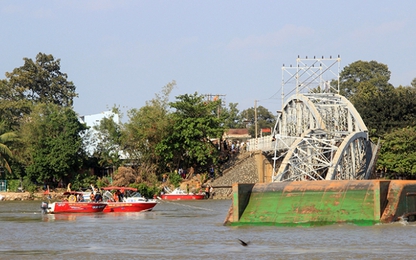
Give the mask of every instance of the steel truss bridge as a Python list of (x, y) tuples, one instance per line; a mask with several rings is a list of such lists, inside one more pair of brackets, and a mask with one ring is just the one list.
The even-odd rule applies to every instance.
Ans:
[[(340, 60), (339, 55), (337, 59), (325, 58), (302, 59), (298, 57), (296, 67), (282, 67), (283, 75), (289, 74), (289, 80), (282, 80), (282, 110), (278, 112), (277, 121), (271, 136), (249, 140), (249, 150), (262, 150), (273, 154), (273, 172), (272, 181), (306, 181), (329, 180), (358, 180), (371, 178), (377, 155), (378, 147), (369, 138), (367, 129), (361, 117), (352, 104), (344, 97), (339, 94), (339, 64)], [(288, 99), (284, 99), (286, 86), (295, 83), (290, 92), (295, 92)], [(325, 79), (323, 74), (329, 74), (335, 78), (331, 82)], [(333, 73), (334, 65), (338, 65), (338, 73)]]

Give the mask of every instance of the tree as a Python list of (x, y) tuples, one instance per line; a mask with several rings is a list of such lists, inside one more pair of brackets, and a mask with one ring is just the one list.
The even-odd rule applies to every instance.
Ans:
[(341, 94), (346, 95), (358, 111), (373, 137), (380, 137), (396, 128), (402, 128), (408, 126), (414, 126), (416, 123), (415, 115), (416, 95), (416, 91), (414, 87), (401, 87), (395, 88), (388, 82), (390, 78), (390, 72), (386, 65), (373, 61), (369, 62), (357, 61), (344, 68), (340, 75)]
[(270, 128), (274, 127), (276, 121), (276, 117), (267, 109), (262, 106), (258, 106), (260, 107), (257, 107), (257, 113), (253, 107), (242, 111), (241, 114), (248, 126), (250, 135), (254, 137), (256, 136), (255, 131), (255, 125), (256, 121), (255, 114), (257, 114), (257, 131), (258, 129), (257, 136), (259, 133), (261, 128)]
[(346, 96), (344, 97), (349, 98), (356, 94), (361, 83), (362, 84), (369, 83), (377, 88), (381, 92), (390, 91), (393, 87), (389, 82), (391, 73), (388, 69), (387, 65), (373, 61), (368, 62), (359, 60), (345, 67), (340, 74), (340, 94)]
[(374, 85), (369, 82), (364, 82), (359, 85), (356, 92), (350, 99), (359, 113), (370, 132), (373, 137), (381, 137), (385, 134), (397, 128), (403, 128), (409, 126), (416, 126), (416, 90), (411, 87), (404, 87), (400, 86), (383, 92), (379, 91)]
[(416, 88), (408, 86), (406, 87), (400, 86), (395, 88), (391, 100), (388, 100), (389, 103), (384, 103), (384, 106), (388, 109), (391, 116), (391, 127), (401, 128), (410, 127), (416, 126)]
[(222, 112), (220, 115), (223, 119), (224, 123), (224, 127), (230, 129), (237, 128), (241, 128), (245, 127), (245, 125), (242, 119), (238, 109), (237, 110), (238, 103), (229, 103), (229, 105), (228, 109), (225, 107), (223, 107)]
[(5, 123), (1, 121), (0, 122), (0, 167), (4, 167), (10, 174), (12, 172), (11, 168), (8, 162), (8, 160), (12, 158), (12, 152), (7, 145), (9, 143), (13, 141), (17, 138), (17, 135), (13, 132), (5, 132)]
[(379, 92), (375, 86), (368, 82), (363, 82), (358, 86), (354, 95), (350, 97), (350, 101), (352, 102), (362, 118), (370, 132), (374, 136), (378, 136), (381, 128), (382, 121), (385, 122), (382, 119), (384, 116), (383, 106), (381, 106), (381, 102), (384, 98), (383, 94)]
[(414, 88), (416, 88), (416, 78), (414, 78), (411, 83), (411, 86)]
[(413, 127), (405, 127), (407, 128), (397, 129), (390, 133), (385, 136), (385, 139), (382, 145), (380, 155), (378, 161), (378, 167), (389, 173), (398, 173), (401, 175), (416, 175), (416, 129)]
[(218, 149), (210, 139), (220, 138), (224, 132), (223, 123), (216, 113), (220, 100), (212, 101), (205, 101), (203, 96), (196, 93), (192, 95), (187, 94), (176, 97), (178, 101), (170, 103), (170, 106), (175, 109), (172, 115), (172, 119), (171, 132), (162, 141), (157, 147), (157, 153), (164, 158), (166, 162), (171, 162), (174, 168), (195, 166), (198, 167), (205, 167), (209, 164), (214, 163), (218, 160)]
[(16, 90), (12, 88), (10, 83), (6, 80), (0, 80), (0, 121), (2, 121), (4, 125), (3, 126), (11, 131), (17, 131), (22, 117), (30, 113), (32, 107), (32, 103), (24, 98), (16, 92)]
[(149, 174), (156, 174), (164, 171), (164, 166), (162, 164), (161, 156), (155, 152), (157, 145), (171, 133), (173, 123), (172, 122), (169, 113), (169, 96), (171, 92), (176, 85), (176, 81), (172, 81), (162, 88), (162, 93), (156, 95), (154, 99), (147, 101), (145, 106), (139, 109), (133, 109), (128, 112), (129, 121), (123, 126), (122, 135), (122, 141), (123, 149), (135, 166), (141, 165), (143, 174), (145, 171)]
[(63, 106), (73, 106), (73, 98), (78, 96), (74, 89), (76, 89), (73, 83), (67, 80), (67, 74), (60, 72), (60, 59), (54, 60), (54, 58), (51, 54), (47, 55), (39, 52), (36, 57), (36, 62), (28, 58), (24, 58), (24, 65), (18, 68), (16, 68), (10, 73), (6, 73), (9, 82), (8, 86), (12, 89), (13, 96), (19, 100), (29, 100), (35, 103), (51, 103)]
[(57, 181), (65, 178), (69, 179), (75, 175), (80, 168), (83, 157), (81, 134), (87, 129), (85, 125), (80, 123), (75, 112), (69, 107), (61, 107), (57, 105), (49, 103), (50, 104), (40, 104), (36, 105), (30, 115), (25, 118), (25, 122), (22, 128), (22, 137), (27, 148), (27, 164), (26, 172), (29, 178), (36, 181), (41, 182), (54, 179)]

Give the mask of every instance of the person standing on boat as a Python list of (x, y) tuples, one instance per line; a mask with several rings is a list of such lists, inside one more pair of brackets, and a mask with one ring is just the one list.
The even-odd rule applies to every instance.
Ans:
[(121, 189), (120, 193), (119, 194), (119, 202), (123, 202), (124, 196), (124, 191), (125, 193), (124, 189)]
[(99, 202), (102, 201), (102, 197), (101, 193), (99, 189), (97, 189), (95, 195), (95, 202)]
[(119, 199), (120, 191), (118, 190), (116, 190), (113, 195), (113, 199), (115, 202), (119, 202), (120, 200)]
[(206, 199), (209, 199), (210, 197), (210, 187), (208, 184), (205, 189), (205, 195)]
[(117, 190), (116, 192), (117, 196), (117, 200), (118, 202), (122, 202), (123, 200), (123, 195), (120, 190)]

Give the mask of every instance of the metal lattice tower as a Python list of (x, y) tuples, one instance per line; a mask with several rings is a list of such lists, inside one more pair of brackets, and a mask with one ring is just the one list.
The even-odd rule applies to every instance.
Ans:
[[(366, 179), (370, 176), (377, 149), (373, 143), (369, 140), (367, 128), (353, 105), (344, 97), (339, 94), (339, 64), (340, 60), (339, 56), (335, 59), (326, 59), (322, 58), (306, 59), (297, 58), (297, 67), (283, 67), (283, 75), (290, 75), (288, 80), (282, 80), (282, 109), (279, 113), (273, 134), (274, 138), (273, 181), (329, 180)], [(289, 93), (294, 93), (284, 102), (284, 90), (291, 84), (295, 84), (295, 88), (292, 87)], [(338, 73), (333, 72), (334, 65), (338, 65)], [(325, 79), (326, 74), (335, 79)]]

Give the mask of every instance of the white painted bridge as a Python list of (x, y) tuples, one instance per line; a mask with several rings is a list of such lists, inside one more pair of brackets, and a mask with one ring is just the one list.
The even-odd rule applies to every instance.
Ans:
[[(287, 99), (277, 117), (277, 121), (271, 136), (249, 139), (248, 151), (260, 150), (273, 154), (273, 174), (272, 181), (300, 181), (370, 179), (374, 169), (378, 148), (369, 138), (367, 129), (361, 117), (352, 104), (344, 97), (331, 91), (322, 92), (312, 91), (301, 94), (298, 88), (296, 93)], [(299, 73), (309, 69), (298, 66), (296, 76), (296, 86), (306, 85), (305, 81), (300, 81)], [(310, 72), (314, 76), (323, 74)], [(320, 86), (325, 84), (319, 79)], [(307, 82), (313, 81), (309, 77)]]

